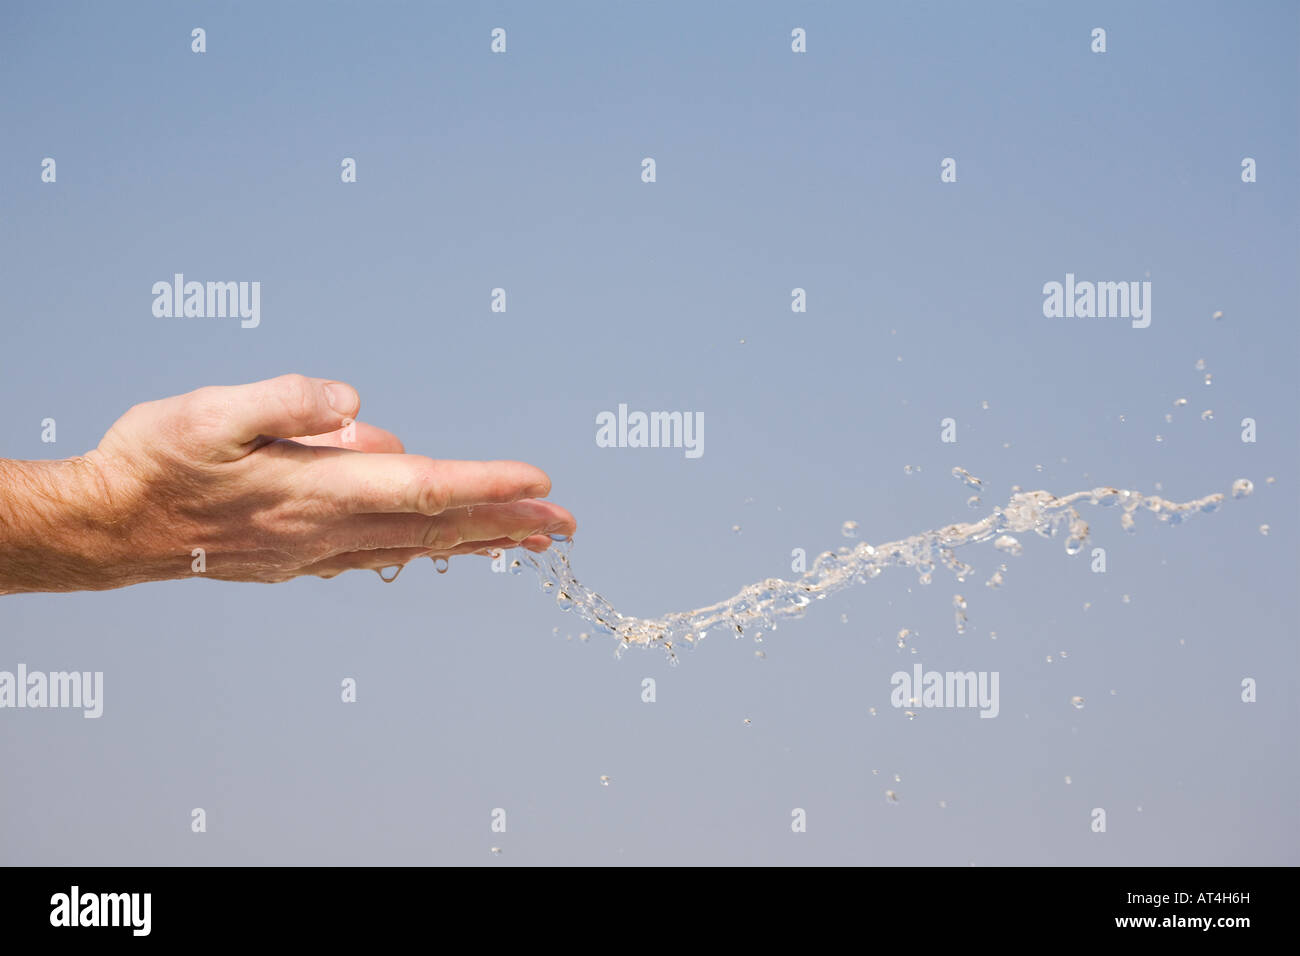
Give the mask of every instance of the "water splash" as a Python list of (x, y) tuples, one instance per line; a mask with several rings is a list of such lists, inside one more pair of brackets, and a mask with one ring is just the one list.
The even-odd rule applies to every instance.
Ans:
[[(523, 560), (536, 569), (542, 590), (553, 595), (558, 605), (619, 640), (617, 654), (632, 646), (664, 648), (673, 664), (680, 646), (694, 647), (714, 628), (737, 637), (749, 633), (758, 638), (784, 618), (800, 618), (811, 604), (845, 588), (879, 576), (887, 567), (911, 567), (927, 584), (937, 563), (945, 566), (961, 581), (974, 569), (956, 558), (955, 550), (991, 541), (1000, 553), (1020, 554), (1021, 545), (1011, 534), (1035, 533), (1049, 539), (1065, 531), (1067, 554), (1079, 554), (1089, 537), (1089, 527), (1079, 514), (1078, 506), (1119, 507), (1121, 528), (1135, 529), (1136, 515), (1144, 511), (1163, 523), (1178, 524), (1195, 514), (1216, 512), (1226, 496), (1221, 492), (1181, 503), (1114, 487), (1099, 487), (1058, 497), (1044, 490), (1014, 493), (1008, 503), (976, 522), (954, 524), (877, 546), (863, 541), (851, 549), (822, 553), (807, 572), (793, 581), (769, 578), (746, 587), (728, 599), (695, 610), (646, 619), (622, 615), (599, 594), (580, 583), (570, 566), (572, 540), (558, 540), (543, 554), (523, 553)], [(1239, 493), (1245, 479), (1238, 479), (1233, 492)]]

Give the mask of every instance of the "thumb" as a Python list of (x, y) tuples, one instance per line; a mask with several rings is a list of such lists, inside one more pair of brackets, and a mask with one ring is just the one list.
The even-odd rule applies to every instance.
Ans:
[(260, 437), (285, 438), (330, 432), (355, 419), (360, 403), (357, 391), (351, 386), (335, 381), (290, 374), (246, 385), (205, 389), (209, 394), (205, 398), (217, 404), (230, 429), (229, 436), (232, 444), (246, 445)]

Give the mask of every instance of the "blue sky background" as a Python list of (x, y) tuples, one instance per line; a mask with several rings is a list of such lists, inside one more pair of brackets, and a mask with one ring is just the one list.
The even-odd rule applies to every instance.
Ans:
[[(715, 635), (671, 670), (658, 652), (614, 655), (525, 578), (491, 573), (487, 561), (459, 558), (445, 576), (419, 561), (389, 587), (367, 572), (277, 586), (181, 581), (99, 593), (0, 599), (0, 668), (103, 670), (106, 713), (0, 712), (0, 862), (49, 864), (426, 863), (1296, 864), (1297, 576), (1297, 8), (1291, 3), (952, 3), (10, 4), (0, 12), (0, 403), (0, 455), (34, 459), (84, 453), (131, 403), (294, 371), (349, 381), (362, 393), (362, 418), (397, 432), (411, 451), (447, 458), (521, 458), (549, 471), (556, 499), (577, 514), (576, 573), (627, 614), (657, 615), (714, 602), (765, 576), (790, 576), (790, 550), (836, 548), (846, 518), (877, 542), (974, 517), (953, 466), (984, 478), (986, 511), (1018, 485), (1063, 493), (1105, 483), (1189, 499), (1253, 478), (1256, 494), (1186, 525), (1120, 532), (1117, 512), (1089, 515), (1108, 573), (1036, 537), (1012, 560), (984, 546), (962, 554), (979, 572), (965, 584), (898, 570), (829, 600), (755, 645)], [(910, 722), (889, 705), (890, 674), (919, 661), (928, 669), (1000, 671), (1001, 716), (928, 709)], [(596, 447), (594, 418), (618, 406), (704, 412), (705, 454)], [(195, 280), (262, 282), (262, 323), (153, 317), (151, 286), (178, 271)], [(1043, 283), (1082, 279), (1153, 282), (1153, 323), (1042, 317)], [(968, 597), (971, 628), (955, 633), (953, 594)], [(958, 420), (958, 444), (939, 443), (943, 417)], [(1258, 703), (1240, 702), (1242, 677), (1259, 680)], [(982, 584), (1003, 559), (1010, 567), (1000, 591)], [(358, 183), (340, 183), (341, 158), (357, 159)], [(358, 703), (339, 702), (342, 678), (358, 680)], [(488, 52), (496, 26), (509, 31), (506, 55)], [(791, 288), (807, 289), (808, 313), (790, 312)], [(191, 808), (207, 810), (208, 833), (190, 833)], [(508, 312), (488, 311), (493, 287), (507, 289)], [(959, 182), (940, 184), (939, 160), (951, 156)], [(1089, 831), (1091, 808), (1107, 809), (1107, 833)], [(1258, 420), (1257, 444), (1238, 440), (1245, 416)], [(916, 656), (894, 646), (901, 627), (913, 630)], [(793, 27), (807, 29), (808, 53), (790, 52)], [(1244, 156), (1257, 159), (1258, 183), (1240, 182)], [(507, 809), (507, 833), (489, 831), (492, 808)], [(1096, 26), (1108, 30), (1108, 53), (1089, 52)], [(39, 181), (45, 156), (57, 159), (57, 184)], [(57, 444), (40, 442), (43, 418), (57, 419)], [(207, 29), (207, 53), (190, 52), (194, 26)], [(657, 183), (640, 182), (644, 156), (657, 159)], [(657, 679), (657, 703), (641, 702), (642, 678)], [(808, 811), (807, 833), (790, 832), (794, 807)]]

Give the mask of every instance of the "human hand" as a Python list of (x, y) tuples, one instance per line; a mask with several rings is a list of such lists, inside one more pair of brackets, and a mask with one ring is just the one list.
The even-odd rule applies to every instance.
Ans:
[[(439, 461), (406, 453), (395, 435), (355, 421), (360, 399), (349, 385), (290, 374), (250, 385), (209, 388), (133, 407), (113, 425), (95, 450), (71, 462), (19, 464), (72, 466), (19, 475), (0, 470), (3, 488), (30, 486), (64, 507), (40, 516), (39, 526), (53, 530), (55, 555), (41, 581), (40, 555), (21, 540), (21, 520), (0, 535), (0, 591), (104, 589), (145, 581), (188, 577), (195, 573), (195, 549), (203, 549), (204, 575), (227, 580), (281, 582), (303, 574), (331, 577), (347, 569), (401, 566), (420, 555), (437, 558), (518, 546), (545, 551), (551, 534), (570, 535), (577, 527), (569, 511), (539, 499), (550, 492), (549, 478), (536, 467), (518, 462)], [(345, 430), (356, 435), (343, 449)]]

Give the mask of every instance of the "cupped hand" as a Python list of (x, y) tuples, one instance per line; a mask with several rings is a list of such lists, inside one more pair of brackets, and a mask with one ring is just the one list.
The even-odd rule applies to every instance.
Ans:
[(554, 535), (571, 535), (577, 526), (570, 512), (540, 499), (550, 492), (550, 478), (535, 466), (513, 461), (448, 461), (407, 454), (395, 435), (356, 420), (360, 402), (353, 387), (324, 379), (288, 375), (243, 386), (213, 387), (133, 407), (115, 423), (95, 450), (83, 456), (101, 493), (105, 534), (102, 574), (110, 579), (104, 587), (202, 574), (224, 580), (278, 582), (302, 575), (333, 576), (347, 569), (398, 567), (419, 556), (443, 558), (518, 546), (543, 552)]

